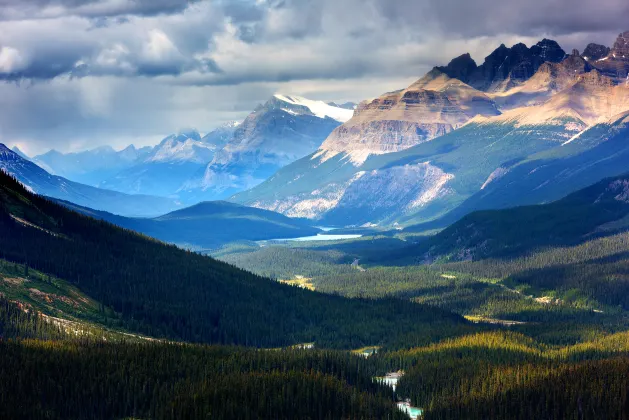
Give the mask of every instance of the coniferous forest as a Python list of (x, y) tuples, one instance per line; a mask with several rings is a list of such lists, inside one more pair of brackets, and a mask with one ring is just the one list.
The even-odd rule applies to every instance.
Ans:
[[(340, 246), (272, 246), (260, 251), (248, 244), (225, 258), (248, 268), (251, 272), (78, 214), (25, 190), (17, 181), (0, 173), (0, 393), (0, 418), (91, 419), (95, 418), (338, 419), (408, 419), (396, 402), (407, 399), (422, 410), (422, 419), (629, 419), (629, 339), (624, 274), (626, 235), (619, 232), (563, 247), (542, 248), (507, 259), (498, 257), (430, 265), (368, 265), (381, 240)], [(307, 273), (315, 291), (284, 285), (261, 275), (290, 278), (293, 269)], [(403, 370), (395, 391), (373, 378)], [(360, 348), (377, 346), (378, 352), (365, 358)], [(362, 258), (366, 268), (351, 262)]]

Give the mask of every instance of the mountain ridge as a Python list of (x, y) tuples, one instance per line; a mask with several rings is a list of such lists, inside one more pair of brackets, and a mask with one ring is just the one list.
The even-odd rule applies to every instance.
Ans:
[(31, 161), (24, 159), (0, 142), (0, 170), (10, 174), (15, 177), (24, 185), (32, 191), (59, 199), (71, 201), (80, 205), (89, 206), (122, 214), (131, 215), (157, 215), (180, 207), (177, 203), (166, 198), (143, 195), (128, 195), (115, 191), (97, 188), (71, 181), (59, 176), (52, 175)]
[[(544, 153), (561, 153), (560, 149), (594, 127), (629, 109), (629, 86), (610, 76), (575, 51), (569, 56), (553, 41), (544, 40), (529, 49), (521, 43), (513, 47), (520, 54), (502, 74), (509, 82), (483, 92), (447, 75), (456, 73), (471, 83), (479, 70), (468, 54), (455, 59), (449, 67), (437, 67), (406, 89), (385, 94), (376, 100), (361, 103), (350, 120), (333, 131), (317, 152), (280, 170), (264, 183), (248, 191), (234, 195), (230, 200), (335, 225), (387, 224), (395, 222), (408, 225), (437, 219), (454, 210), (480, 191), (491, 190), (510, 168)], [(485, 60), (489, 68), (510, 49), (501, 46)], [(483, 112), (474, 107), (465, 108), (465, 100), (470, 98), (472, 103), (489, 105), (493, 112)], [(579, 147), (595, 147), (596, 141), (584, 138)], [(419, 106), (427, 95), (428, 112)], [(561, 198), (548, 190), (547, 200)], [(423, 131), (431, 123), (432, 131)]]

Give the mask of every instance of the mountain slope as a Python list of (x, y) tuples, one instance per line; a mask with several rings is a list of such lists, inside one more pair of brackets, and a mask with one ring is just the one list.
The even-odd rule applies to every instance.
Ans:
[(468, 199), (459, 207), (433, 224), (428, 223), (408, 228), (415, 231), (447, 226), (472, 211), (487, 209), (497, 209), (521, 205), (541, 203), (560, 199), (572, 192), (597, 182), (606, 177), (611, 177), (623, 174), (629, 169), (627, 162), (629, 158), (629, 110), (609, 119), (594, 125), (565, 142), (559, 147), (543, 153), (533, 154), (523, 161), (501, 166), (487, 180), (482, 189)]
[(173, 201), (165, 198), (142, 195), (129, 195), (114, 191), (97, 188), (70, 181), (62, 177), (50, 174), (31, 161), (25, 160), (2, 144), (0, 144), (0, 170), (5, 171), (15, 177), (29, 189), (39, 194), (73, 202), (80, 205), (124, 215), (141, 216), (159, 215), (180, 207)]
[(454, 259), (477, 259), (518, 255), (546, 247), (571, 246), (591, 239), (595, 236), (609, 236), (629, 229), (629, 174), (618, 177), (605, 179), (587, 188), (575, 192), (560, 200), (548, 204), (518, 207), (509, 209), (480, 211), (471, 213), (428, 240), (415, 247), (417, 254), (433, 259), (447, 256)]
[(335, 296), (329, 296), (287, 286), (253, 275), (207, 257), (168, 246), (145, 237), (78, 214), (29, 192), (19, 183), (2, 172), (0, 181), (0, 252), (7, 260), (20, 263), (67, 280), (89, 296), (118, 315), (109, 321), (125, 328), (150, 335), (190, 341), (273, 347), (314, 341), (321, 347), (357, 348), (365, 345), (384, 344), (406, 346), (470, 329), (463, 319), (448, 312), (407, 302), (392, 300), (349, 300)]
[(195, 249), (213, 249), (227, 243), (244, 240), (254, 241), (287, 238), (316, 235), (320, 230), (313, 227), (303, 220), (289, 218), (281, 214), (255, 208), (246, 207), (226, 202), (204, 202), (154, 218), (128, 218), (79, 206), (69, 202), (60, 201), (62, 205), (88, 216), (108, 221), (118, 226), (136, 231), (166, 242), (174, 243), (180, 246)]

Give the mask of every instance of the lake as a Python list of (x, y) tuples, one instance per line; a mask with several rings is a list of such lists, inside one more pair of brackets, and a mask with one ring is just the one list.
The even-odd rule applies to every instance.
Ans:
[(326, 233), (312, 236), (293, 238), (271, 239), (259, 242), (283, 242), (294, 241), (298, 242), (313, 241), (329, 241), (349, 239), (356, 239), (361, 237), (364, 235), (356, 234), (324, 234)]

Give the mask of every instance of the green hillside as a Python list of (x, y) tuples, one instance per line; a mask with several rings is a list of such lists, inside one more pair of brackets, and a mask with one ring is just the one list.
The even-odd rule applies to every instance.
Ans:
[[(354, 348), (376, 344), (406, 346), (470, 330), (470, 326), (461, 318), (449, 312), (397, 300), (349, 300), (282, 285), (204, 256), (176, 248), (76, 213), (27, 191), (17, 182), (5, 174), (0, 174), (0, 256), (9, 261), (20, 263), (55, 277), (64, 279), (100, 304), (105, 324), (152, 336), (197, 342), (235, 344), (263, 347), (273, 347), (313, 341), (320, 347)], [(116, 316), (106, 316), (112, 310)]]
[(618, 177), (606, 179), (555, 202), (541, 205), (519, 207), (501, 210), (490, 210), (471, 213), (433, 237), (416, 246), (405, 249), (400, 254), (414, 255), (418, 260), (426, 260), (449, 259), (458, 260), (513, 256), (543, 248), (578, 244), (596, 236), (610, 235), (628, 228), (629, 224), (625, 218), (629, 213), (629, 197), (627, 193), (629, 182), (629, 174)]
[(628, 113), (623, 113), (607, 121), (592, 126), (568, 143), (539, 153), (535, 153), (520, 161), (502, 164), (503, 173), (484, 188), (468, 198), (456, 208), (433, 222), (424, 222), (407, 228), (408, 231), (417, 232), (446, 227), (473, 211), (488, 209), (498, 209), (524, 205), (538, 204), (560, 199), (575, 191), (585, 188), (605, 178), (619, 176), (626, 173), (628, 169), (629, 150), (627, 140), (629, 136), (628, 125)]
[(185, 248), (199, 251), (217, 248), (227, 243), (241, 240), (252, 241), (309, 236), (315, 235), (321, 231), (305, 220), (289, 218), (281, 214), (269, 211), (222, 201), (204, 202), (154, 218), (129, 218), (87, 208), (65, 201), (60, 201), (61, 204), (80, 213), (99, 219), (108, 221), (118, 226), (136, 231), (160, 240), (178, 245)]

